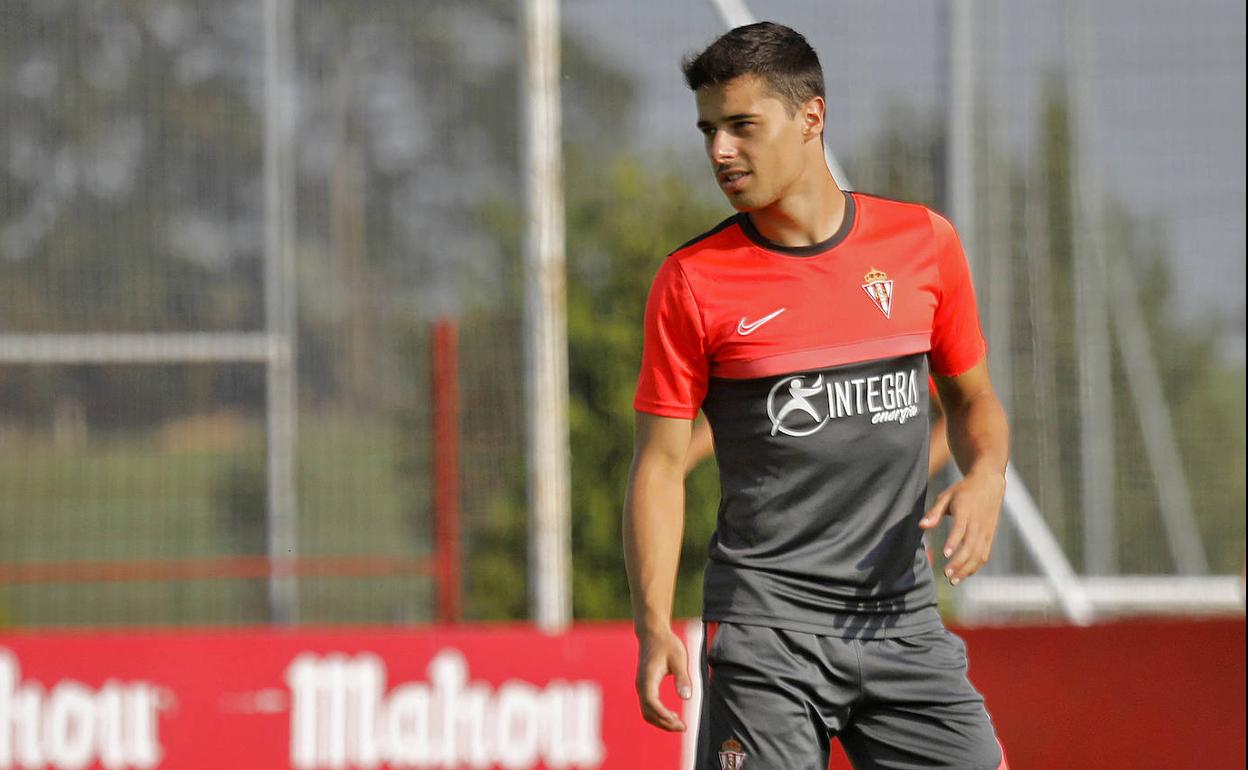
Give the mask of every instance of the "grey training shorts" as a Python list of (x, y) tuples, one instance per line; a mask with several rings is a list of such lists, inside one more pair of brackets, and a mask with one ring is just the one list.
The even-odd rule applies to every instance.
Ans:
[(701, 658), (702, 702), (697, 743), (697, 770), (828, 770), (831, 738), (838, 738), (856, 770), (939, 768), (962, 770), (998, 770), (1006, 765), (982, 697), (967, 680), (966, 648), (963, 641), (943, 627), (900, 638), (860, 639), (816, 635), (767, 627), (724, 622), (706, 624)]

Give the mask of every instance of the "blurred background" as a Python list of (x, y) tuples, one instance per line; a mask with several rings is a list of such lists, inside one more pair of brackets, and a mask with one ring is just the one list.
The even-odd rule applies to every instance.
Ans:
[[(523, 619), (530, 615), (522, 114), (533, 98), (520, 76), (524, 37), (519, 4), (500, 0), (301, 0), (277, 14), (262, 0), (6, 0), (0, 10), (0, 627), (379, 623)], [(854, 189), (928, 204), (958, 224), (972, 264), (996, 383), (1013, 425), (1015, 472), (1071, 569), (1088, 580), (1117, 578), (1103, 612), (1173, 610), (1166, 586), (1196, 586), (1180, 603), (1218, 594), (1242, 611), (1245, 517), (1245, 5), (1231, 0), (1002, 3), (756, 0), (749, 10), (804, 32), (821, 56), (827, 78), (828, 145)], [(629, 615), (618, 522), (632, 445), (632, 412), (645, 292), (665, 254), (730, 213), (710, 177), (678, 61), (724, 31), (723, 9), (703, 0), (563, 1), (560, 88), (566, 260), (572, 614), (580, 621)], [(947, 595), (946, 610), (966, 618), (1045, 617), (1058, 611), (1029, 591), (1042, 571), (1024, 539), (1007, 522), (977, 603)], [(676, 613), (694, 618), (718, 490), (713, 462), (692, 475)]]

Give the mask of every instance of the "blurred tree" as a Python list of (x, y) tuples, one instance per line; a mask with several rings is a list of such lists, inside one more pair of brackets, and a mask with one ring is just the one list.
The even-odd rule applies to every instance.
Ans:
[[(463, 492), (468, 524), (469, 613), (480, 618), (521, 617), (526, 613), (522, 361), (517, 329), (521, 318), (516, 4), (507, 0), (357, 2), (327, 0), (298, 4), (300, 295), (300, 373), (305, 405), (344, 400), (406, 426), (400, 471), (408, 482), (413, 530), (427, 523), (428, 432), (424, 324), (436, 315), (455, 314), (473, 347), (464, 349), (465, 465), (481, 473)], [(0, 327), (9, 332), (251, 330), (260, 328), (262, 54), (258, 6), (253, 0), (177, 3), (146, 1), (82, 3), (29, 0), (0, 3), (0, 147)], [(571, 358), (575, 607), (578, 618), (625, 616), (628, 606), (619, 541), (619, 511), (631, 450), (631, 395), (638, 366), (644, 294), (663, 254), (728, 214), (670, 175), (606, 153), (630, 126), (632, 84), (583, 43), (564, 39), (567, 142), (569, 347)], [(1059, 374), (1075, 372), (1074, 333), (1069, 323), (1071, 231), (1069, 119), (1061, 89), (1050, 86), (1040, 120), (1036, 155), (1010, 163), (1012, 235), (1007, 257), (1035, 268), (1015, 271), (1015, 295), (1029, 299), (1014, 336), (1016, 460), (1070, 551), (1078, 552), (1078, 416)], [(1170, 274), (1159, 230), (1118, 211), (1110, 217), (1108, 241), (1134, 266), (1190, 481), (1214, 569), (1231, 572), (1243, 564), (1244, 371), (1216, 354), (1217, 325), (1187, 326), (1169, 312)], [(182, 411), (262, 403), (260, 367), (215, 374), (207, 367), (183, 366), (155, 378), (141, 367), (0, 367), (0, 418), (47, 424), (62, 393), (84, 400), (92, 427), (131, 427)], [(943, 207), (943, 120), (898, 105), (880, 135), (845, 165), (864, 190)], [(709, 467), (692, 479), (676, 612), (697, 613), (700, 572), (718, 490)], [(1156, 501), (1137, 465), (1138, 430), (1124, 397), (1115, 419), (1120, 443), (1119, 502), (1128, 534), (1158, 529)], [(401, 407), (377, 397), (380, 338), (397, 340), (389, 353), (411, 364)], [(1161, 536), (1140, 536), (1126, 567), (1165, 570)], [(248, 481), (241, 475), (220, 492), (227, 508)]]
[[(569, 148), (566, 156), (567, 218), (567, 286), (572, 474), (573, 603), (577, 619), (620, 618), (630, 614), (621, 543), (621, 506), (632, 453), (633, 418), (632, 397), (640, 361), (644, 307), (651, 279), (665, 255), (687, 240), (711, 227), (730, 212), (698, 201), (686, 183), (667, 173), (643, 169), (634, 159), (617, 157), (605, 161), (585, 147)], [(523, 457), (517, 454), (511, 494), (488, 503), (469, 557), (469, 605), (475, 618), (523, 617), (527, 612), (524, 544), (527, 540)], [(701, 573), (717, 504), (718, 484), (712, 463), (691, 477), (687, 497), (686, 535), (677, 587), (676, 613), (694, 616), (700, 609)], [(519, 243), (519, 223), (509, 207), (499, 204), (490, 215), (503, 240)]]
[[(260, 313), (256, 241), (245, 236), (258, 229), (259, 123), (247, 102), (246, 64), (258, 53), (245, 16), (231, 16), (238, 3), (195, 6), (148, 3), (67, 3), (13, 2), (0, 4), (0, 74), (7, 86), (0, 93), (6, 118), (0, 125), (0, 143), (8, 149), (0, 161), (0, 272), (0, 327), (11, 332), (179, 331), (254, 328)], [(87, 419), (95, 428), (158, 421), (177, 409), (173, 400), (159, 397), (164, 387), (227, 401), (240, 395), (208, 367), (179, 367), (156, 379), (143, 367), (63, 367), (35, 372), (9, 367), (0, 368), (1, 409), (9, 419), (45, 424), (59, 392), (83, 402)], [(256, 393), (255, 372), (243, 372), (244, 393)], [(119, 403), (147, 403), (141, 414), (114, 408)]]
[[(1078, 567), (1083, 552), (1079, 489), (1082, 470), (1078, 446), (1079, 416), (1070, 376), (1078, 372), (1076, 330), (1067, 309), (1074, 306), (1073, 273), (1075, 215), (1071, 195), (1073, 133), (1068, 99), (1058, 76), (1046, 80), (1035, 157), (1013, 164), (1012, 236), (1008, 258), (1036, 268), (1016, 271), (1015, 297), (1027, 298), (1028, 310), (1016, 313), (1013, 355), (1015, 397), (1013, 407), (1015, 462), (1034, 488), (1062, 543)], [(1118, 263), (1132, 270), (1163, 389), (1212, 571), (1235, 572), (1242, 564), (1245, 444), (1243, 392), (1245, 370), (1217, 354), (1225, 320), (1215, 317), (1196, 323), (1184, 322), (1173, 312), (1175, 264), (1159, 213), (1132, 214), (1109, 192), (1105, 192), (1105, 242)], [(1163, 574), (1176, 569), (1164, 533), (1155, 486), (1142, 448), (1143, 438), (1118, 347), (1114, 345), (1113, 389), (1116, 444), (1116, 507), (1119, 530), (1120, 570), (1127, 574)]]
[[(587, 156), (569, 153), (570, 178), (580, 192), (568, 216), (569, 269), (568, 314), (573, 496), (574, 605), (577, 618), (629, 617), (630, 609), (622, 552), (621, 509), (632, 454), (633, 416), (632, 402), (640, 363), (644, 307), (651, 280), (665, 255), (730, 214), (729, 208), (698, 202), (687, 182), (665, 173), (644, 171), (634, 160), (616, 159), (604, 173)], [(718, 502), (718, 482), (712, 462), (689, 479), (686, 496), (686, 521), (674, 613), (691, 618), (701, 611), (701, 577)]]
[[(1071, 378), (1078, 372), (1077, 333), (1068, 310), (1073, 304), (1074, 214), (1071, 196), (1073, 132), (1062, 77), (1046, 77), (1033, 157), (1018, 158), (998, 147), (980, 147), (984, 162), (1004, 164), (1009, 197), (1001, 211), (1010, 235), (1003, 252), (977, 255), (980, 260), (1007, 259), (1013, 261), (1012, 349), (994, 351), (1011, 357), (1014, 390), (1010, 416), (1013, 432), (1013, 460), (1077, 567), (1082, 555), (1078, 401)], [(1105, 202), (1106, 244), (1134, 274), (1190, 489), (1196, 498), (1196, 514), (1214, 572), (1236, 572), (1243, 563), (1245, 434), (1243, 401), (1244, 369), (1217, 354), (1223, 320), (1216, 317), (1195, 324), (1183, 322), (1172, 312), (1174, 260), (1168, 255), (1166, 234), (1158, 218), (1134, 215), (1110, 195)], [(893, 105), (882, 131), (845, 165), (851, 178), (864, 190), (943, 209), (945, 122), (940, 114), (919, 115), (905, 105)], [(1123, 572), (1159, 575), (1174, 569), (1161, 522), (1162, 514), (1141, 445), (1143, 438), (1116, 348), (1114, 376), (1117, 496)], [(993, 225), (980, 216), (981, 234)], [(993, 193), (981, 180), (980, 196)], [(980, 197), (981, 211), (990, 210)]]
[[(575, 613), (578, 618), (627, 617), (629, 610), (620, 543), (620, 511), (631, 453), (633, 393), (640, 353), (644, 299), (662, 254), (725, 217), (727, 210), (702, 201), (684, 181), (662, 172), (650, 172), (626, 157), (605, 165), (584, 150), (568, 150), (568, 327), (570, 358)], [(1077, 370), (1073, 331), (1064, 310), (1071, 303), (1070, 129), (1063, 95), (1051, 89), (1041, 116), (1041, 142), (1035, 158), (1015, 160), (1009, 167), (1009, 252), (991, 257), (1045, 265), (1045, 270), (1015, 269), (1015, 297), (1026, 298), (1015, 317), (1014, 350), (997, 353), (1011, 356), (1015, 368), (1014, 457), (1071, 553), (1078, 557), (1078, 491), (1060, 480), (1080, 478), (1077, 448), (1078, 415), (1070, 407), (1068, 374)], [(1192, 488), (1201, 492), (1198, 513), (1215, 570), (1236, 571), (1243, 556), (1241, 538), (1220, 538), (1220, 532), (1243, 532), (1244, 464), (1243, 373), (1216, 356), (1217, 326), (1193, 328), (1177, 323), (1165, 309), (1169, 296), (1168, 261), (1156, 231), (1112, 205), (1109, 240), (1135, 264), (1145, 289), (1142, 299), (1157, 350), (1165, 350), (1163, 374)], [(846, 164), (850, 177), (871, 192), (943, 207), (943, 120), (896, 107), (886, 129)], [(476, 617), (523, 617), (524, 554), (516, 545), (525, 541), (523, 469), (517, 462), (509, 504), (498, 500), (485, 517), (470, 569), (476, 574), (469, 601)], [(1123, 567), (1145, 573), (1170, 570), (1161, 534), (1154, 492), (1137, 472), (1139, 450), (1121, 451), (1119, 507), (1131, 546)], [(704, 467), (690, 480), (685, 535), (675, 613), (693, 617), (700, 609), (700, 575), (719, 497), (714, 467)], [(1134, 448), (1140, 441), (1119, 369), (1117, 427), (1120, 445)], [(505, 240), (519, 238), (519, 222), (501, 205), (489, 216)]]
[[(428, 530), (428, 399), (425, 326), (435, 316), (459, 316), (474, 345), (464, 345), (465, 448), (473, 483), (464, 486), (471, 517), (518, 472), (523, 484), (519, 296), (513, 246), (495, 239), (479, 218), (489, 198), (520, 199), (517, 4), (508, 0), (394, 0), (372, 3), (320, 0), (294, 4), (300, 407), (305, 420), (341, 408), (364, 423), (398, 418), (400, 461), (385, 469), (397, 478), (378, 495), (406, 496), (405, 546), (421, 548)], [(264, 50), (260, 1), (189, 3), (143, 0), (85, 3), (21, 0), (0, 4), (0, 148), (0, 328), (7, 332), (254, 331), (262, 326)], [(161, 366), (156, 377), (149, 366), (0, 366), (0, 420), (43, 430), (56, 412), (84, 414), (94, 433), (134, 431), (183, 414), (233, 407), (256, 414), (265, 403), (261, 366)], [(625, 129), (633, 85), (580, 40), (563, 40), (564, 66), (580, 75), (564, 87), (565, 126), (570, 140), (612, 144)], [(256, 523), (264, 508), (261, 458), (249, 455), (219, 481), (216, 501), (224, 533), (237, 533)], [(300, 539), (311, 552), (347, 546), (316, 541), (342, 531), (317, 520), (305, 502)], [(222, 547), (237, 551), (263, 532), (248, 530), (245, 538), (223, 538)], [(506, 497), (513, 519), (526, 509)], [(523, 556), (523, 536), (508, 546)], [(395, 456), (379, 445), (383, 464)]]
[[(258, 331), (262, 323), (264, 51), (259, 1), (221, 0), (212, 3), (124, 2), (73, 3), (24, 1), (0, 3), (0, 102), (7, 117), (0, 132), (0, 328), (10, 332)], [(517, 5), (507, 0), (403, 0), (364, 4), (343, 0), (298, 3), (294, 20), (298, 120), (296, 146), (302, 396), (309, 405), (332, 399), (364, 412), (379, 407), (388, 317), (397, 307), (424, 320), (475, 304), (514, 309), (510, 264), (474, 218), (482, 199), (520, 196)], [(260, 367), (180, 367), (158, 381), (141, 367), (0, 368), (0, 417), (40, 425), (49, 420), (56, 392), (78, 392), (95, 429), (158, 422), (177, 412), (260, 406), (264, 390)], [(569, 135), (610, 142), (622, 128), (633, 86), (578, 40), (564, 41), (565, 65), (583, 74), (564, 91)], [(143, 413), (118, 413), (118, 401), (146, 403)]]

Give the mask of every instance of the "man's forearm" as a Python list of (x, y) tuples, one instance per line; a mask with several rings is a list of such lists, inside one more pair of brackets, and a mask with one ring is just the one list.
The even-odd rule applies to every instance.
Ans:
[(714, 453), (713, 436), (705, 415), (700, 415), (693, 423), (690, 442), (685, 464), (685, 471), (686, 475), (690, 473), (707, 458)]
[(629, 580), (635, 630), (639, 636), (645, 632), (670, 628), (672, 606), (683, 531), (684, 503), (683, 468), (680, 463), (634, 462), (624, 506), (623, 529), (625, 559)]
[(999, 401), (990, 389), (980, 393), (946, 412), (949, 446), (964, 476), (985, 472), (1004, 475), (1009, 453), (1009, 436), (1007, 420)]

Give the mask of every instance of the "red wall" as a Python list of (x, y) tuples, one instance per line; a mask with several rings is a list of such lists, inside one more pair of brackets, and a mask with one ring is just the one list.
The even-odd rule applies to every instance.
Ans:
[(996, 722), (1013, 770), (1048, 768), (1199, 769), (1243, 768), (1245, 764), (1245, 625), (1243, 619), (1233, 621), (1182, 622), (1132, 621), (1081, 628), (980, 628), (961, 632), (968, 645), (971, 679), (979, 687)]
[[(1245, 767), (1245, 622), (1241, 620), (1122, 621), (1085, 628), (1050, 626), (954, 629), (967, 642), (971, 679), (984, 696), (1012, 770), (1035, 770), (1095, 768), (1099, 770), (1228, 770)], [(846, 770), (851, 766), (837, 749), (831, 769)]]
[[(404, 629), (268, 630), (60, 633), (0, 633), (0, 770), (21, 766), (270, 770), (295, 766), (295, 746), (328, 753), (301, 768), (328, 768), (343, 741), (357, 741), (359, 724), (415, 742), (447, 728), (436, 714), (451, 671), (463, 679), (456, 703), (476, 703), (486, 716), (457, 727), (460, 754), (525, 745), (525, 734), (544, 745), (579, 746), (580, 768), (665, 770), (680, 768), (681, 738), (647, 727), (638, 716), (632, 686), (635, 645), (628, 624), (585, 625), (554, 638), (520, 626)], [(969, 646), (972, 679), (985, 695), (1013, 770), (1102, 769), (1214, 770), (1245, 767), (1245, 623), (1242, 619), (1122, 622), (1088, 627), (1014, 627), (959, 630)], [(314, 716), (298, 693), (299, 670), (347, 661), (352, 669), (317, 669), (320, 683), (373, 675), (371, 695), (333, 705), (323, 696)], [(357, 748), (338, 768), (391, 768), (389, 748)], [(525, 769), (547, 766), (531, 746)], [(301, 712), (307, 717), (301, 739), (295, 726)], [(562, 714), (563, 727), (550, 727), (555, 712)], [(580, 737), (555, 739), (553, 729)], [(841, 756), (832, 767), (848, 768)], [(525, 719), (545, 720), (536, 728)]]

